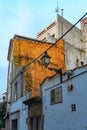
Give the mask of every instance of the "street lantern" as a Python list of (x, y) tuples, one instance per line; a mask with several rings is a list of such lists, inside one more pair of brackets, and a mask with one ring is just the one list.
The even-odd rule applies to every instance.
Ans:
[(48, 66), (50, 62), (50, 58), (52, 58), (46, 53), (48, 52), (45, 52), (41, 59), (42, 60), (42, 64), (46, 66), (47, 67)]
[(50, 58), (51, 58), (47, 53), (46, 51), (42, 57), (41, 56), (42, 64), (45, 65), (50, 71), (55, 71), (55, 72), (60, 74), (60, 82), (62, 82), (62, 68), (58, 69), (54, 68), (51, 68), (47, 67), (48, 66), (50, 62)]

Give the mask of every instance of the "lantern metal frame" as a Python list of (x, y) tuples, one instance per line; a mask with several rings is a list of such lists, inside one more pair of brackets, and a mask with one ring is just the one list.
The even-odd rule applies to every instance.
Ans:
[(47, 53), (46, 51), (42, 57), (41, 56), (42, 64), (45, 65), (47, 67), (48, 66), (50, 62), (50, 58), (51, 58)]
[(55, 72), (60, 74), (60, 82), (62, 82), (62, 68), (59, 69), (47, 67), (50, 63), (50, 60), (51, 58), (47, 53), (46, 51), (42, 57), (41, 56), (42, 64), (46, 66), (45, 67), (49, 69), (51, 71), (55, 71)]

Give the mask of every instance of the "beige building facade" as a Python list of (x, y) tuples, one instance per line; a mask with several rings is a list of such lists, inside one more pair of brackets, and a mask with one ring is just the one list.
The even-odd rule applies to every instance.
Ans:
[[(57, 39), (59, 38), (69, 30), (69, 29), (74, 25), (72, 24), (66, 20), (66, 19), (59, 15), (58, 14), (56, 20), (45, 28), (40, 32), (38, 33), (36, 39), (49, 42), (52, 42), (53, 37), (55, 40), (59, 40)], [(64, 40), (72, 45), (75, 45), (73, 46), (78, 47), (82, 36), (81, 31), (79, 28), (75, 27), (70, 31), (68, 32), (70, 33), (66, 33), (68, 34), (64, 36), (63, 39)]]

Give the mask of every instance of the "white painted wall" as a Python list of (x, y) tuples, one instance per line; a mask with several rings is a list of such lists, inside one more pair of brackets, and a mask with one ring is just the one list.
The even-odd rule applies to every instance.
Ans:
[[(65, 58), (66, 70), (68, 70), (76, 68), (80, 66), (81, 66), (81, 62), (84, 62), (84, 65), (86, 61), (85, 60), (85, 52), (84, 51), (79, 49), (80, 48), (75, 48), (74, 46), (70, 44), (65, 42)], [(77, 61), (78, 61), (78, 62), (77, 63)]]
[[(44, 130), (49, 130), (47, 129), (54, 130), (86, 130), (87, 128), (87, 94), (87, 65), (86, 67), (77, 69), (74, 72), (71, 79), (63, 81), (63, 83), (59, 83), (58, 81), (58, 77), (56, 76), (54, 76), (51, 80), (47, 79), (45, 81), (42, 85), (42, 95), (43, 105), (44, 123)], [(62, 103), (58, 103), (53, 105), (50, 104), (50, 90), (54, 89), (55, 88), (60, 87), (58, 86), (62, 86)], [(73, 85), (73, 90), (71, 92), (67, 91), (67, 86), (72, 83)], [(72, 112), (71, 109), (71, 104), (76, 104), (76, 111)], [(62, 78), (67, 79), (67, 75), (66, 75)]]
[[(14, 120), (16, 118), (17, 119), (16, 115), (19, 111), (18, 122), (18, 130), (28, 130), (27, 120), (28, 116), (28, 106), (24, 105), (23, 102), (26, 98), (27, 97), (23, 97), (21, 98), (12, 104), (10, 108), (10, 128), (11, 126), (11, 120)], [(13, 115), (14, 115), (14, 116), (13, 117)]]

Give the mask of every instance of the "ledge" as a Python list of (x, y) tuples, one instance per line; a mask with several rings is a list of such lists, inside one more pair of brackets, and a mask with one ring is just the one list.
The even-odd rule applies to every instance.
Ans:
[(30, 98), (24, 101), (23, 100), (23, 104), (28, 105), (35, 103), (42, 102), (42, 101), (41, 97), (32, 97), (34, 98)]

